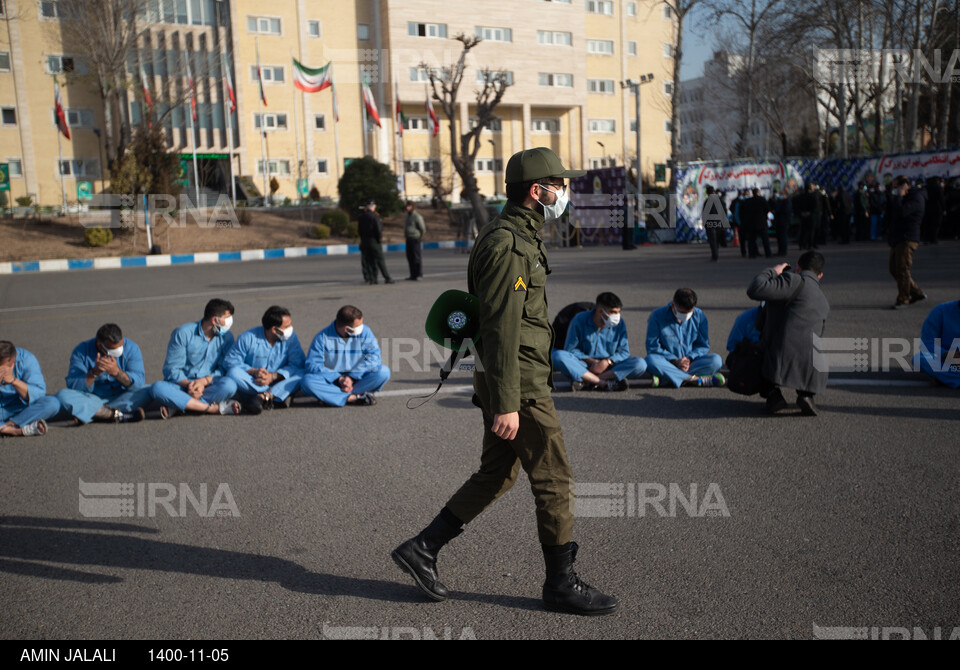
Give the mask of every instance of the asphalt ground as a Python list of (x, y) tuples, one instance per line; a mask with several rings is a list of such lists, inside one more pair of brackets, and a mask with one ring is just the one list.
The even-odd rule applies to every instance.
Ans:
[[(436, 388), (439, 356), (416, 364), (397, 358), (423, 341), (423, 320), (435, 297), (448, 288), (464, 288), (467, 255), (454, 251), (425, 252), (426, 280), (406, 283), (404, 254), (388, 254), (396, 286), (361, 284), (359, 256), (0, 277), (0, 335), (38, 355), (51, 393), (61, 388), (72, 348), (106, 322), (117, 322), (146, 357), (148, 382), (159, 378), (168, 335), (179, 324), (200, 319), (205, 301), (220, 295), (236, 304), (234, 334), (259, 324), (260, 314), (273, 303), (291, 309), (296, 332), (307, 347), (313, 336), (347, 303), (361, 307), (367, 324), (382, 341), (393, 375), (376, 406), (323, 409), (301, 398), (289, 409), (238, 417), (180, 417), (131, 425), (92, 424), (81, 429), (56, 420), (44, 438), (0, 441), (0, 636), (7, 639), (317, 639), (318, 637), (465, 637), (478, 638), (809, 638), (871, 629), (960, 635), (960, 395), (902, 370), (833, 374), (818, 417), (764, 416), (760, 399), (740, 397), (725, 389), (654, 389), (641, 379), (623, 394), (571, 393), (561, 385), (554, 396), (583, 505), (574, 538), (581, 545), (576, 567), (584, 580), (620, 598), (617, 614), (596, 619), (549, 613), (540, 608), (543, 562), (535, 531), (534, 506), (525, 477), (440, 553), (439, 571), (453, 596), (444, 603), (426, 602), (389, 557), (390, 550), (431, 520), (464, 479), (477, 467), (480, 452), (481, 415), (470, 403), (469, 374), (456, 371), (437, 397), (417, 410), (405, 403)], [(751, 277), (773, 262), (741, 259), (737, 249), (724, 249), (719, 263), (710, 263), (706, 245), (551, 250), (550, 310), (614, 290), (622, 299), (634, 353), (640, 354), (650, 311), (667, 303), (680, 286), (694, 287), (709, 319), (714, 351), (721, 353), (736, 315), (753, 305), (744, 294)], [(913, 275), (928, 294), (929, 301), (902, 311), (890, 310), (896, 287), (887, 270), (887, 246), (878, 243), (827, 247), (823, 288), (832, 308), (826, 335), (852, 338), (915, 338), (930, 307), (958, 297), (959, 243), (951, 242), (918, 250)], [(173, 511), (132, 494), (104, 494), (134, 502), (134, 517), (92, 518), (81, 513), (80, 483), (131, 483), (161, 497), (174, 486)], [(206, 483), (210, 508), (192, 503)], [(203, 517), (196, 509), (212, 510), (216, 489), (221, 512)]]

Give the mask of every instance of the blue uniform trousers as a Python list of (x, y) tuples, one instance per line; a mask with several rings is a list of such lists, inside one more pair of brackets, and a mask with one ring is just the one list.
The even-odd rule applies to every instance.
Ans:
[[(327, 405), (334, 406), (345, 406), (349, 394), (344, 392), (331, 381), (327, 381), (321, 374), (308, 373), (303, 378), (301, 386), (304, 393), (318, 399)], [(352, 394), (380, 391), (390, 377), (390, 369), (382, 364), (378, 369), (369, 371), (354, 383)]]
[[(159, 381), (152, 385), (151, 389), (153, 398), (168, 407), (176, 407), (182, 412), (186, 411), (187, 402), (193, 397), (175, 382)], [(237, 384), (232, 378), (220, 376), (214, 379), (212, 383), (205, 387), (204, 392), (199, 401), (209, 404), (217, 404), (233, 397), (237, 392)]]
[(99, 409), (106, 407), (110, 409), (118, 409), (124, 412), (128, 412), (145, 407), (152, 402), (151, 387), (144, 386), (134, 390), (129, 390), (109, 398), (102, 398), (93, 393), (71, 389), (63, 389), (57, 393), (56, 398), (67, 412), (83, 423), (89, 423)]
[(655, 354), (646, 356), (647, 369), (654, 375), (666, 380), (674, 387), (680, 387), (682, 383), (692, 376), (709, 376), (719, 371), (723, 363), (721, 356), (717, 354), (707, 354), (691, 360), (690, 368), (686, 372), (679, 369), (664, 356)]
[(0, 407), (0, 425), (11, 420), (18, 428), (42, 419), (47, 421), (57, 415), (60, 410), (60, 403), (55, 396), (44, 396), (35, 400), (15, 414), (9, 413), (4, 409)]
[[(589, 370), (585, 362), (572, 353), (562, 349), (554, 349), (552, 353), (553, 367), (566, 377), (572, 381), (581, 381), (583, 374)], [(640, 357), (631, 357), (613, 365), (611, 369), (617, 380), (640, 378), (647, 371), (647, 365), (644, 359)]]
[(299, 389), (303, 377), (298, 375), (280, 380), (271, 386), (256, 384), (252, 376), (244, 370), (238, 367), (234, 367), (229, 372), (229, 378), (235, 382), (237, 387), (237, 395), (244, 397), (252, 397), (261, 393), (270, 392), (276, 400), (283, 401)]

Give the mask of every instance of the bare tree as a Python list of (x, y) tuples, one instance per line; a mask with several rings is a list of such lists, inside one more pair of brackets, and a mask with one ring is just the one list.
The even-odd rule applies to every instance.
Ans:
[(462, 48), (458, 61), (448, 70), (438, 70), (425, 63), (420, 65), (428, 74), (433, 99), (438, 101), (442, 112), (449, 122), (451, 163), (462, 181), (464, 195), (470, 200), (478, 226), (484, 222), (487, 216), (479, 191), (475, 175), (475, 159), (482, 145), (481, 134), (495, 118), (494, 111), (510, 85), (507, 73), (501, 70), (493, 71), (485, 68), (482, 72), (482, 86), (476, 93), (476, 121), (474, 126), (458, 134), (457, 124), (459, 112), (458, 107), (458, 96), (465, 72), (468, 53), (481, 42), (480, 38), (458, 34), (454, 39), (462, 43)]
[(129, 84), (127, 77), (127, 65), (141, 38), (150, 28), (146, 11), (151, 0), (59, 0), (57, 6), (61, 16), (60, 27), (64, 43), (84, 58), (90, 69), (90, 75), (102, 101), (104, 118), (104, 143), (108, 166), (122, 156), (130, 135), (127, 105), (123, 104)]
[[(686, 19), (691, 15), (704, 0), (665, 0), (665, 4), (669, 7), (674, 19), (674, 39), (671, 105), (671, 158), (670, 163), (671, 173), (669, 186), (670, 192), (674, 192), (676, 188), (676, 161), (680, 154), (681, 131), (679, 113), (679, 104), (681, 92), (681, 85), (680, 78), (683, 53), (683, 31)], [(642, 132), (638, 126), (637, 133)]]

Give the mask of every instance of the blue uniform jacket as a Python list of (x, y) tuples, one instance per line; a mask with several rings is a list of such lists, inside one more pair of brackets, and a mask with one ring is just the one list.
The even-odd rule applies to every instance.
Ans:
[(238, 366), (245, 372), (252, 368), (261, 368), (280, 374), (286, 379), (302, 375), (305, 367), (305, 356), (300, 342), (295, 332), (288, 341), (278, 341), (272, 346), (266, 339), (263, 326), (258, 326), (241, 334), (229, 351), (223, 363), (224, 369), (228, 371)]
[(732, 352), (738, 343), (745, 340), (755, 344), (760, 344), (761, 333), (754, 327), (759, 314), (760, 306), (744, 311), (736, 320), (728, 338), (726, 347), (728, 351)]
[(694, 308), (692, 317), (683, 324), (678, 323), (669, 304), (652, 312), (648, 320), (646, 347), (648, 355), (660, 355), (670, 360), (686, 357), (694, 359), (709, 353), (708, 322), (701, 308)]
[(378, 370), (381, 365), (381, 350), (375, 336), (366, 325), (361, 334), (344, 339), (336, 332), (335, 321), (317, 334), (310, 347), (306, 362), (307, 373), (320, 375), (327, 381), (333, 382), (345, 374), (356, 380), (360, 379), (368, 372)]
[(145, 370), (141, 351), (137, 344), (128, 338), (124, 338), (122, 355), (117, 360), (118, 367), (129, 376), (132, 383), (130, 387), (125, 387), (112, 376), (105, 373), (96, 378), (92, 386), (88, 386), (86, 380), (87, 372), (94, 367), (98, 352), (95, 338), (78, 344), (72, 353), (66, 383), (68, 388), (79, 391), (90, 392), (101, 398), (113, 398), (124, 392), (137, 389), (145, 385)]
[(24, 400), (18, 393), (13, 385), (0, 385), (0, 407), (4, 416), (12, 416), (20, 412), (27, 407), (29, 403), (38, 400), (46, 395), (46, 384), (38, 361), (32, 353), (24, 349), (17, 347), (13, 373), (15, 378), (25, 383), (28, 388), (28, 400)]
[(606, 326), (602, 330), (598, 330), (593, 320), (594, 310), (589, 310), (578, 314), (571, 320), (568, 330), (564, 350), (575, 355), (582, 360), (587, 358), (602, 359), (611, 359), (614, 364), (620, 363), (630, 357), (630, 353), (625, 323), (621, 320), (616, 326)]
[(224, 360), (235, 340), (234, 336), (230, 332), (215, 334), (209, 341), (203, 331), (202, 321), (184, 324), (173, 331), (169, 340), (163, 371), (164, 379), (169, 382), (178, 383), (185, 380), (193, 380), (208, 376), (217, 377), (223, 375), (226, 371), (223, 366)]

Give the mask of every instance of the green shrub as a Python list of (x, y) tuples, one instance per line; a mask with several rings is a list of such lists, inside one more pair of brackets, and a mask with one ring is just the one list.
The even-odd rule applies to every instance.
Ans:
[(340, 236), (345, 237), (351, 239), (355, 239), (359, 237), (358, 228), (358, 223), (355, 221), (349, 221), (346, 227), (345, 233)]
[(340, 198), (339, 206), (353, 219), (357, 218), (362, 208), (370, 198), (377, 203), (377, 212), (385, 218), (403, 211), (403, 204), (397, 190), (397, 178), (387, 165), (380, 163), (371, 157), (367, 156), (353, 161), (347, 167), (338, 183)]
[(341, 210), (333, 210), (325, 213), (321, 219), (321, 223), (330, 227), (331, 231), (337, 235), (341, 235), (346, 232), (349, 221), (349, 215)]
[(314, 225), (311, 229), (310, 234), (312, 238), (319, 239), (325, 239), (329, 238), (331, 234), (331, 230), (329, 226), (322, 223)]
[(92, 227), (84, 230), (84, 238), (87, 245), (91, 247), (96, 247), (105, 246), (113, 240), (113, 234), (111, 230), (100, 227)]
[(16, 198), (17, 205), (21, 207), (28, 207), (32, 205), (33, 201), (31, 196), (22, 196)]

